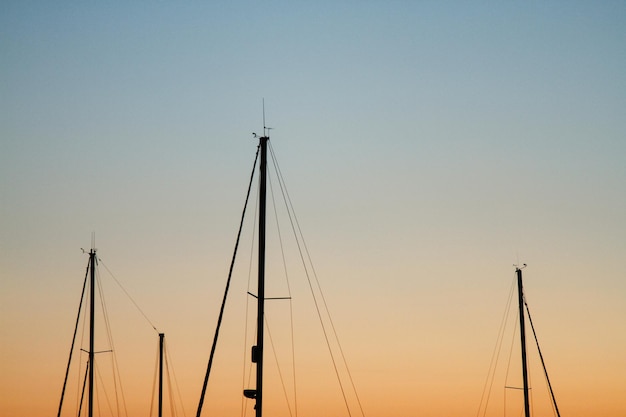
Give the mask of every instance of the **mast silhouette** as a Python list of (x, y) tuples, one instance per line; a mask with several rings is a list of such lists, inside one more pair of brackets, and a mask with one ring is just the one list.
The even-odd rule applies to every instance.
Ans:
[(159, 377), (158, 400), (158, 417), (162, 417), (163, 393), (163, 366), (164, 360), (163, 362), (164, 352), (164, 333), (159, 333)]
[(93, 417), (94, 389), (94, 361), (95, 317), (95, 268), (96, 258), (95, 254), (96, 252), (95, 248), (92, 248), (89, 253), (90, 259), (90, 326), (89, 357), (88, 364), (89, 370), (88, 377), (89, 381), (88, 402), (88, 417)]
[(529, 397), (528, 376), (527, 366), (526, 347), (525, 325), (524, 308), (524, 300), (522, 278), (522, 270), (516, 267), (518, 290), (519, 311), (520, 325), (521, 348), (523, 381), (524, 403), (525, 417), (530, 417)]
[(269, 140), (269, 136), (259, 137), (260, 157), (259, 202), (259, 221), (258, 225), (259, 229), (258, 244), (258, 286), (256, 298), (257, 298), (257, 338), (256, 345), (252, 347), (251, 358), (253, 363), (256, 363), (256, 389), (244, 389), (244, 396), (248, 398), (255, 399), (255, 417), (262, 417), (263, 389), (263, 356), (264, 334), (264, 312), (265, 290), (265, 257), (266, 213), (266, 193), (267, 171), (267, 144)]
[(263, 379), (264, 314), (265, 288), (265, 262), (266, 218), (266, 194), (267, 160), (267, 148), (268, 136), (264, 136), (260, 138), (261, 156), (260, 165), (259, 220), (258, 268), (257, 319), (257, 341), (255, 358), (257, 363), (256, 370), (256, 417), (262, 417)]

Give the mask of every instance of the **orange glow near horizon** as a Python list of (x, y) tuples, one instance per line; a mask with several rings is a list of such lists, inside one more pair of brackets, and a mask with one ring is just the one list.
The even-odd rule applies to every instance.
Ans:
[[(343, 344), (365, 414), (369, 416), (400, 416), (413, 413), (424, 416), (463, 416), (477, 412), (491, 345), (474, 342), (481, 338), (493, 338), (486, 327), (473, 325), (461, 329), (456, 337), (449, 326), (444, 333), (421, 317), (406, 317), (398, 322), (403, 327), (387, 326), (381, 336), (368, 342), (367, 330), (371, 312), (361, 311), (363, 327), (349, 320), (352, 313), (341, 307), (337, 328), (347, 330), (349, 337)], [(615, 372), (625, 365), (620, 351), (604, 350), (604, 369), (585, 369), (568, 353), (555, 355), (553, 341), (544, 351), (561, 414), (576, 417), (588, 414), (610, 417), (625, 411), (620, 385), (621, 374)], [(50, 360), (35, 359), (3, 365), (3, 376), (4, 392), (17, 392), (12, 397), (3, 397), (3, 416), (12, 417), (50, 414), (57, 408), (63, 373), (61, 363), (65, 354), (59, 336), (68, 332), (67, 326), (60, 334), (47, 327)], [(296, 351), (298, 386), (298, 415), (345, 416), (345, 408), (323, 340), (313, 343), (306, 334), (312, 333), (321, 336), (320, 330), (314, 332), (315, 320), (301, 326), (296, 325), (296, 341), (302, 344)], [(128, 415), (146, 414), (150, 408), (151, 390), (155, 370), (157, 335), (143, 324), (129, 319), (132, 314), (126, 311), (125, 325), (144, 327), (142, 331), (128, 329), (120, 332), (130, 343), (115, 337)], [(216, 363), (208, 389), (202, 415), (230, 415), (241, 413), (242, 389), (253, 387), (253, 382), (242, 384), (242, 360), (249, 367), (248, 348), (242, 346), (243, 334), (225, 329), (223, 336), (226, 346), (218, 346)], [(182, 398), (182, 404), (176, 399), (176, 408), (184, 407), (187, 415), (195, 414), (210, 345), (210, 325), (202, 336), (192, 324), (178, 323), (173, 333), (178, 340), (166, 338), (170, 350), (170, 360)], [(266, 378), (266, 413), (272, 415), (289, 416), (289, 407), (294, 407), (290, 380), (293, 369), (289, 364), (280, 366), (286, 382), (281, 383), (278, 377), (272, 352), (288, 353), (289, 348), (275, 346), (268, 352)], [(551, 415), (551, 408), (533, 341), (528, 339), (533, 415)], [(486, 416), (501, 414), (506, 400), (507, 414), (515, 414), (521, 405), (521, 391), (505, 390), (503, 380), (494, 383)], [(284, 322), (283, 306), (269, 306), (268, 315), (273, 340), (277, 342), (286, 338), (273, 327)], [(63, 416), (74, 415), (77, 403), (77, 374), (69, 382)], [(520, 372), (515, 358), (518, 354), (517, 335), (513, 335), (513, 363), (509, 365), (509, 385), (521, 384)], [(99, 415), (107, 416), (112, 393), (98, 392)], [(346, 385), (348, 400), (354, 415), (359, 413), (355, 398)], [(27, 401), (33, 391), (41, 392), (37, 401)], [(14, 357), (29, 357), (26, 350), (12, 353)], [(102, 353), (97, 359), (106, 363), (111, 353)], [(594, 372), (605, 377), (602, 381), (589, 379)], [(246, 400), (247, 415), (252, 415), (252, 401)], [(290, 404), (285, 403), (282, 383), (288, 392)], [(536, 325), (545, 327), (543, 317), (535, 317)], [(168, 393), (165, 402), (169, 416), (170, 398)], [(105, 377), (99, 365), (99, 380)], [(35, 374), (41, 375), (34, 379), (26, 377)], [(84, 363), (86, 354), (80, 353)], [(155, 403), (151, 406), (156, 416)], [(144, 346), (146, 353), (137, 347)]]

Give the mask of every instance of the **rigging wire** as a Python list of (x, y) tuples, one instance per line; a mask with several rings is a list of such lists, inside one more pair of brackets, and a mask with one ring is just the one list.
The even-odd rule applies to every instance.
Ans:
[(196, 417), (200, 417), (201, 413), (209, 377), (211, 369), (222, 320), (231, 279), (238, 248), (247, 205), (255, 169), (260, 149), (258, 145), (254, 162), (247, 194), (241, 218), (239, 230), (237, 237), (229, 271), (228, 277), (223, 299), (221, 306), (213, 342), (211, 349), (209, 360), (202, 389), (198, 407)]
[[(291, 345), (291, 349), (293, 368), (292, 376), (293, 378), (293, 383), (294, 405), (295, 417), (297, 417), (297, 403), (296, 372), (294, 322), (292, 296), (287, 265), (285, 256), (285, 252), (283, 242), (275, 199), (273, 186), (272, 185), (271, 176), (268, 171), (268, 176), (273, 207), (281, 253), (288, 295), (289, 305), (290, 325)], [(290, 415), (292, 415), (289, 405), (288, 396), (283, 384), (283, 388), (289, 409)], [(276, 361), (278, 365), (278, 359), (276, 356)], [(280, 374), (282, 384), (282, 374)], [(277, 353), (274, 351), (275, 357)], [(269, 331), (269, 324), (268, 326), (268, 333)], [(274, 349), (273, 343), (272, 348)]]
[(150, 320), (144, 312), (130, 295), (127, 291), (121, 284), (119, 281), (106, 265), (104, 263), (101, 258), (98, 257), (98, 261), (103, 265), (106, 270), (111, 276), (113, 279), (126, 295), (137, 309), (142, 315), (154, 330), (158, 333), (158, 331), (156, 327)]
[(299, 416), (298, 415), (297, 389), (296, 366), (295, 353), (294, 326), (293, 307), (293, 303), (291, 298), (289, 299), (290, 309), (290, 317), (292, 345), (292, 362), (293, 364), (292, 369), (293, 385), (294, 403), (294, 407), (295, 417)]
[[(173, 395), (173, 390), (170, 388), (172, 387), (171, 376), (168, 358), (167, 354), (166, 353), (164, 360), (168, 389), (168, 393), (170, 404), (170, 412), (172, 417), (176, 417), (176, 412), (175, 403)], [(164, 350), (166, 350), (165, 341), (164, 342)]]
[[(96, 268), (97, 281), (101, 306), (105, 325), (106, 332), (110, 348), (112, 353), (111, 357), (113, 374), (113, 380), (117, 409), (117, 415), (121, 415), (120, 408), (120, 400), (118, 396), (118, 383), (119, 385), (119, 396), (121, 396), (121, 402), (124, 409), (124, 416), (128, 415), (122, 384), (121, 375), (119, 371), (119, 364), (117, 360), (117, 356), (110, 324), (108, 311), (104, 297), (104, 293), (101, 281), (99, 268)], [(96, 257), (96, 267), (98, 264), (98, 260)]]
[[(247, 322), (244, 325), (243, 361), (242, 362), (243, 366), (242, 373), (242, 384), (241, 389), (243, 393), (245, 387), (250, 385), (252, 374), (252, 362), (248, 362), (246, 359), (248, 354), (248, 327)], [(251, 295), (252, 267), (252, 262), (254, 250), (255, 249), (254, 245), (256, 234), (256, 228), (252, 227), (252, 242), (250, 249), (248, 268), (247, 293)], [(240, 413), (241, 417), (245, 417), (246, 413), (245, 405), (247, 398), (244, 396), (241, 397), (241, 408)], [(256, 225), (259, 206), (259, 200), (255, 199), (256, 203), (253, 221)], [(246, 302), (245, 316), (247, 321), (249, 314), (250, 298), (248, 298)], [(248, 377), (247, 382), (246, 381), (246, 376)], [(256, 333), (253, 337), (256, 338)], [(246, 367), (249, 370), (246, 372)]]
[[(160, 333), (158, 329), (139, 305), (104, 262), (99, 256), (97, 259), (98, 263), (103, 265), (105, 269), (114, 281), (132, 303), (150, 326), (157, 334)], [(119, 382), (122, 399), (122, 403), (124, 407), (125, 415), (128, 415), (125, 398), (124, 397), (124, 392), (122, 388), (122, 383), (119, 370), (119, 364), (117, 361), (117, 356), (114, 350), (114, 364), (118, 378), (113, 380), (116, 385)], [(107, 329), (111, 345), (113, 347), (112, 334), (108, 320), (108, 314), (105, 314), (105, 321), (107, 325)], [(119, 416), (119, 409), (118, 414)]]
[(515, 318), (514, 330), (513, 331), (511, 343), (509, 351), (507, 366), (505, 377), (505, 381), (503, 389), (504, 403), (504, 416), (506, 416), (507, 391), (507, 384), (513, 352), (513, 350), (517, 333), (518, 326), (519, 320), (519, 312), (517, 312)]
[[(98, 415), (100, 416), (102, 415), (100, 403), (100, 398), (99, 394), (97, 390), (94, 390), (94, 395), (96, 403), (96, 407), (98, 411)], [(96, 378), (98, 375), (98, 371), (96, 367), (96, 362), (94, 359), (94, 365), (93, 363), (95, 374), (96, 372)]]
[[(82, 411), (82, 406), (84, 398), (85, 391), (89, 365), (89, 360), (87, 360), (87, 363), (83, 380), (82, 389), (80, 397), (80, 402), (78, 406), (77, 405), (78, 414), (77, 414), (79, 417)], [(80, 383), (79, 381), (79, 387), (78, 387), (80, 390)], [(77, 404), (78, 402), (78, 395), (77, 397)]]
[(173, 377), (174, 381), (174, 385), (176, 389), (181, 406), (181, 410), (184, 417), (186, 417), (186, 413), (182, 399), (182, 397), (175, 370), (171, 356), (169, 352), (169, 346), (167, 340), (164, 340), (165, 358), (168, 364), (168, 375), (169, 373), (169, 363), (172, 362), (171, 373), (172, 378)]
[[(487, 410), (487, 406), (491, 393), (495, 377), (495, 373), (502, 346), (504, 335), (505, 326), (509, 315), (515, 287), (515, 280), (512, 280), (506, 305), (502, 317), (498, 333), (492, 354), (489, 367), (488, 372), (483, 389), (483, 391), (477, 414), (477, 417), (480, 416), (480, 412), (484, 403), (483, 417), (485, 416)], [(489, 389), (487, 391), (487, 385), (489, 385)]]
[(542, 365), (544, 373), (552, 400), (553, 412), (556, 412), (557, 417), (560, 417), (560, 412), (559, 412), (555, 397), (548, 375), (547, 370), (539, 344), (536, 332), (533, 324), (528, 305), (524, 297), (524, 303), (526, 310), (528, 314), (529, 322), (531, 326), (538, 351), (539, 355)]
[[(337, 345), (357, 402), (359, 406), (362, 416), (364, 416), (364, 412), (349, 368), (333, 321), (310, 255), (292, 203), (281, 171), (274, 153), (273, 147), (270, 142), (270, 153), (278, 176), (279, 182), (296, 242), (305, 271), (305, 273), (318, 315), (337, 378), (347, 410), (349, 417), (351, 413), (348, 403), (345, 391), (331, 346), (326, 327), (323, 320), (319, 304), (317, 300), (309, 272), (305, 260), (307, 259), (311, 268), (311, 271), (321, 298), (323, 307), (329, 321), (334, 338)], [(303, 253), (303, 247), (306, 254), (306, 258)], [(299, 244), (302, 240), (302, 246)]]
[[(281, 191), (283, 194), (283, 199), (287, 208), (287, 212), (295, 238), (296, 244), (298, 248), (311, 294), (314, 302), (318, 317), (324, 336), (331, 359), (337, 380), (339, 384), (341, 393), (349, 416), (351, 416), (351, 412), (348, 403), (346, 394), (340, 375), (335, 356), (332, 349), (326, 326), (323, 320), (322, 313), (314, 290), (301, 245), (298, 233), (295, 231), (297, 230), (294, 224), (295, 211), (294, 211), (282, 180), (283, 180), (273, 149), (270, 144), (270, 151), (273, 163), (277, 172), (279, 179), (279, 183), (281, 186)], [(318, 280), (318, 288), (321, 292), (321, 288)], [(295, 224), (298, 224), (296, 218)]]
[[(100, 383), (102, 393), (103, 393), (105, 405), (107, 406), (111, 415), (115, 415), (111, 402), (104, 384), (102, 374), (96, 362), (94, 360), (95, 371), (97, 378)], [(100, 391), (96, 391), (96, 395), (98, 403), (98, 410), (100, 411), (100, 399), (99, 392)], [(119, 415), (119, 407), (117, 407), (117, 398), (116, 401), (116, 408), (118, 408), (118, 412), (117, 415)], [(99, 415), (103, 414), (99, 411)]]
[[(83, 399), (86, 383), (87, 374), (89, 365), (89, 359), (87, 359), (86, 364), (85, 377), (85, 381), (83, 381), (81, 386), (80, 376), (82, 369), (82, 362), (79, 362), (79, 366), (77, 384), (77, 390), (76, 388), (77, 396), (76, 400), (77, 409), (82, 409), (82, 405)], [(87, 324), (87, 320), (83, 317), (82, 321), (81, 338), (81, 346), (83, 346), (85, 342), (85, 331)], [(82, 386), (82, 391), (80, 399), (80, 406), (79, 403), (79, 399), (78, 394), (81, 390)], [(85, 312), (83, 312), (83, 316), (87, 314), (85, 310)]]
[(531, 415), (535, 415), (534, 412), (534, 392), (532, 389), (532, 372), (528, 372), (528, 391)]
[(156, 390), (157, 378), (159, 359), (159, 346), (157, 345), (155, 357), (155, 361), (153, 377), (152, 390), (152, 396), (150, 402), (150, 406), (149, 417), (152, 417), (153, 413), (153, 409), (155, 400)]
[(60, 417), (62, 409), (65, 392), (74, 348), (78, 328), (80, 320), (81, 313), (88, 277), (89, 267), (89, 263), (88, 263), (83, 284), (76, 321), (69, 355), (68, 362), (64, 379), (60, 401), (58, 410), (57, 417)]
[(292, 410), (289, 402), (287, 390), (286, 389), (284, 380), (276, 350), (271, 333), (269, 324), (266, 315), (264, 318), (265, 324), (269, 338), (270, 343), (277, 368), (279, 377), (283, 391), (286, 400), (289, 416), (293, 416)]

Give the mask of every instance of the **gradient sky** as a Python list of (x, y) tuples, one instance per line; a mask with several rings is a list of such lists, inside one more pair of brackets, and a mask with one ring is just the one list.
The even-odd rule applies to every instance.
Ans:
[[(526, 293), (562, 415), (612, 417), (626, 416), (626, 60), (626, 3), (622, 2), (381, 2), (108, 2), (96, 5), (82, 2), (3, 1), (0, 10), (0, 414), (4, 417), (29, 417), (56, 413), (87, 257), (81, 253), (95, 231), (98, 254), (168, 340), (188, 416), (195, 411), (256, 144), (250, 132), (262, 132), (262, 97), (275, 149), (365, 409), (366, 416), (475, 416), (516, 262), (529, 264), (524, 272)], [(129, 407), (146, 416), (157, 336), (113, 284), (109, 308), (124, 373), (128, 368)], [(235, 368), (232, 401), (226, 383), (209, 389), (211, 409), (239, 413), (241, 354), (219, 357)], [(314, 386), (329, 385), (314, 364), (318, 345), (310, 343), (309, 372), (315, 376), (302, 394), (324, 396)], [(345, 416), (343, 408), (308, 411), (303, 399), (300, 415)], [(235, 352), (241, 352), (238, 328), (225, 336)], [(225, 364), (217, 374), (233, 379)], [(241, 300), (227, 310), (234, 317)]]

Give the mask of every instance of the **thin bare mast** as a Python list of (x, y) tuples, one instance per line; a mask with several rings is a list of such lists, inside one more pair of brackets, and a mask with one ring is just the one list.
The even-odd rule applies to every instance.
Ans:
[(527, 366), (526, 347), (525, 325), (524, 306), (524, 300), (522, 278), (522, 273), (521, 269), (525, 267), (525, 263), (522, 268), (516, 267), (518, 290), (519, 311), (520, 325), (521, 348), (523, 381), (524, 403), (525, 417), (530, 417), (529, 395), (528, 376)]

